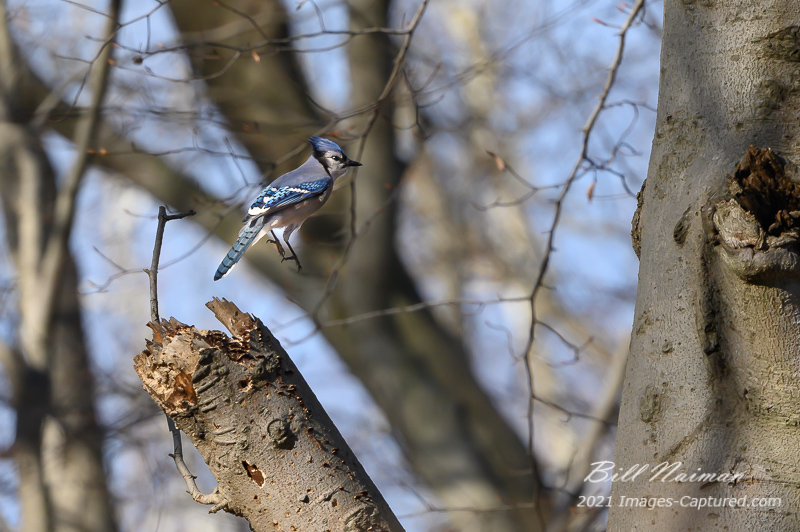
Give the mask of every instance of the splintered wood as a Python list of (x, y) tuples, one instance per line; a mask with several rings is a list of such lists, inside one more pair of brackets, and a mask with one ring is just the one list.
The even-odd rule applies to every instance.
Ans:
[(148, 324), (155, 334), (144, 351), (134, 358), (135, 369), (148, 393), (195, 445), (217, 480), (220, 492), (228, 501), (226, 511), (247, 518), (253, 530), (385, 531), (394, 532), (402, 528), (286, 353), (262, 323), (225, 300), (215, 299), (207, 305), (233, 336), (217, 331), (200, 330), (172, 319)]

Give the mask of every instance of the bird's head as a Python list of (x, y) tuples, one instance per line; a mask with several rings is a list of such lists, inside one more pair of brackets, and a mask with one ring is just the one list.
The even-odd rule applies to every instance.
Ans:
[(329, 140), (319, 137), (313, 136), (308, 139), (313, 148), (313, 155), (323, 166), (332, 178), (335, 179), (344, 175), (350, 167), (363, 166), (360, 162), (349, 159), (342, 149), (335, 143)]

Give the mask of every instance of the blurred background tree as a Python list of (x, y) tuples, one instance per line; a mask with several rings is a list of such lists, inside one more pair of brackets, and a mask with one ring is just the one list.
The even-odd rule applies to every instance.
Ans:
[[(0, 488), (0, 530), (247, 530), (246, 523), (231, 516), (209, 516), (188, 498), (168, 456), (172, 445), (162, 417), (141, 388), (130, 361), (148, 334), (147, 276), (158, 204), (199, 213), (189, 221), (173, 222), (167, 231), (160, 283), (161, 313), (201, 327), (218, 327), (203, 304), (213, 296), (225, 297), (264, 320), (290, 353), (408, 531), (603, 530), (604, 512), (574, 508), (578, 494), (606, 494), (610, 486), (582, 484), (590, 460), (611, 457), (619, 390), (630, 333), (636, 265), (628, 234), (652, 139), (660, 31), (660, 3), (580, 0), (562, 5), (545, 1), (268, 0), (103, 2), (56, 0), (15, 0), (2, 3), (2, 197), (6, 258), (2, 272), (2, 380)], [(294, 238), (305, 269), (299, 275), (269, 244), (256, 246), (232, 275), (215, 284), (212, 275), (239, 228), (241, 215), (263, 185), (308, 157), (306, 138), (313, 134), (331, 137), (364, 164)], [(197, 455), (188, 459), (203, 488), (213, 484)]]

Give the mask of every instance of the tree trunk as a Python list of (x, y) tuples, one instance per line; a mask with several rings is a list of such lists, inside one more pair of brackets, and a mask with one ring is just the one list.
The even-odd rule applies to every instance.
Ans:
[[(797, 144), (799, 103), (796, 76), (800, 45), (800, 1), (776, 0), (756, 3), (741, 1), (666, 1), (657, 125), (648, 178), (634, 220), (633, 245), (640, 248), (640, 274), (630, 356), (623, 393), (613, 471), (594, 474), (594, 480), (638, 466), (647, 468), (638, 475), (617, 478), (613, 484), (609, 524), (613, 530), (676, 530), (799, 530), (800, 516), (794, 509), (800, 505), (799, 402), (797, 389), (800, 349), (800, 258), (797, 254), (799, 187), (785, 178), (796, 180), (800, 152)], [(728, 474), (723, 478), (678, 479), (680, 474)], [(657, 474), (664, 462), (672, 473)]]
[(402, 528), (286, 353), (260, 321), (242, 312), (232, 303), (215, 299), (207, 305), (232, 334), (233, 339), (218, 331), (201, 331), (172, 320), (149, 324), (155, 336), (145, 351), (135, 357), (135, 368), (146, 390), (192, 441), (217, 479), (220, 492), (227, 501), (223, 509), (246, 518), (255, 532), (279, 530), (314, 530), (336, 532), (402, 532)]
[(42, 446), (45, 479), (48, 486), (56, 517), (55, 532), (113, 532), (116, 528), (113, 505), (107, 486), (103, 455), (104, 432), (95, 415), (95, 384), (83, 331), (83, 323), (78, 294), (78, 277), (77, 268), (72, 256), (68, 255), (64, 263), (53, 329), (53, 353), (49, 371), (51, 412), (43, 427)]
[(34, 99), (30, 90), (34, 78), (20, 57), (8, 30), (5, 3), (0, 3), (0, 66), (2, 93), (0, 114), (0, 191), (8, 241), (18, 280), (19, 352), (18, 363), (4, 368), (12, 385), (17, 425), (13, 452), (19, 471), (19, 496), (24, 532), (108, 532), (116, 529), (112, 505), (107, 488), (102, 452), (103, 432), (95, 417), (93, 376), (83, 334), (78, 297), (76, 264), (68, 251), (64, 253), (52, 309), (44, 350), (32, 350), (25, 347), (36, 343), (28, 334), (32, 328), (24, 326), (41, 312), (42, 256), (45, 243), (52, 233), (57, 183), (35, 128), (31, 127), (28, 110)]

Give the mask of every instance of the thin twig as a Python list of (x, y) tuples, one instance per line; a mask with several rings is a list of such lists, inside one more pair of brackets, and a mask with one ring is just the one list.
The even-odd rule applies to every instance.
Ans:
[(169, 429), (172, 435), (174, 451), (171, 455), (179, 472), (185, 480), (187, 487), (187, 491), (195, 502), (206, 505), (211, 505), (210, 513), (215, 513), (227, 507), (229, 500), (220, 492), (219, 487), (215, 487), (213, 491), (209, 494), (205, 494), (200, 491), (195, 481), (196, 477), (189, 470), (184, 461), (180, 431), (175, 425), (172, 419), (167, 415), (167, 420)]
[[(528, 296), (523, 297), (499, 297), (495, 299), (479, 300), (481, 299), (466, 299), (458, 298), (446, 300), (422, 302), (409, 305), (368, 312), (341, 319), (324, 321), (320, 323), (320, 327), (326, 327), (345, 326), (358, 322), (375, 318), (419, 311), (444, 306), (458, 306), (473, 305), (478, 307), (475, 314), (481, 311), (485, 306), (503, 303), (513, 303), (528, 302)], [(299, 320), (292, 320), (287, 326)], [(303, 316), (300, 318), (304, 319), (309, 316)]]
[(151, 322), (156, 323), (160, 320), (158, 308), (157, 279), (159, 265), (163, 239), (166, 222), (191, 216), (196, 214), (195, 210), (169, 215), (167, 215), (165, 206), (159, 206), (158, 223), (150, 269), (144, 271), (148, 274), (150, 285), (150, 294)]
[[(173, 458), (177, 469), (186, 482), (187, 491), (195, 502), (206, 505), (212, 505), (209, 513), (214, 513), (226, 507), (228, 503), (227, 497), (220, 493), (218, 486), (211, 494), (204, 494), (199, 490), (195, 481), (195, 476), (191, 474), (184, 460), (180, 431), (175, 425), (173, 420), (165, 413), (169, 429), (172, 435), (173, 443), (173, 453), (169, 456)], [(159, 206), (158, 222), (150, 270), (145, 270), (149, 277), (150, 293), (151, 321), (155, 324), (160, 320), (158, 306), (157, 283), (158, 270), (165, 226), (168, 221), (184, 218), (196, 214), (194, 210), (168, 215), (164, 206)]]
[[(555, 202), (553, 220), (549, 229), (546, 249), (530, 297), (531, 321), (528, 340), (524, 353), (527, 378), (529, 387), (528, 410), (527, 414), (528, 426), (528, 449), (531, 459), (531, 464), (534, 474), (538, 475), (537, 465), (533, 452), (534, 430), (533, 416), (536, 398), (531, 365), (531, 355), (535, 338), (535, 330), (537, 322), (536, 302), (539, 291), (544, 285), (544, 278), (547, 273), (551, 257), (555, 248), (554, 244), (556, 232), (560, 219), (566, 197), (577, 178), (584, 161), (588, 160), (589, 140), (597, 120), (604, 107), (622, 61), (625, 44), (625, 38), (628, 30), (642, 10), (644, 5), (644, 0), (637, 0), (620, 30), (618, 47), (603, 88), (596, 104), (582, 129), (583, 136), (581, 152), (574, 164), (572, 170), (564, 184), (560, 194)], [(533, 497), (543, 525), (544, 525), (539, 503), (539, 489)]]
[[(396, 82), (399, 78), (405, 58), (411, 43), (413, 35), (420, 23), (429, 3), (429, 0), (423, 0), (409, 24), (402, 43), (394, 61), (393, 69), (388, 78), (380, 95), (374, 104), (374, 110), (361, 136), (361, 142), (357, 152), (357, 156), (360, 160), (365, 147), (367, 138), (380, 113), (380, 108), (384, 101), (389, 97)], [(337, 282), (339, 271), (344, 267), (355, 242), (359, 236), (358, 232), (356, 212), (356, 169), (353, 173), (350, 183), (350, 195), (351, 199), (350, 210), (350, 237), (340, 258), (329, 277), (323, 294), (310, 313), (311, 316), (318, 329), (318, 318), (321, 308), (333, 292)]]

